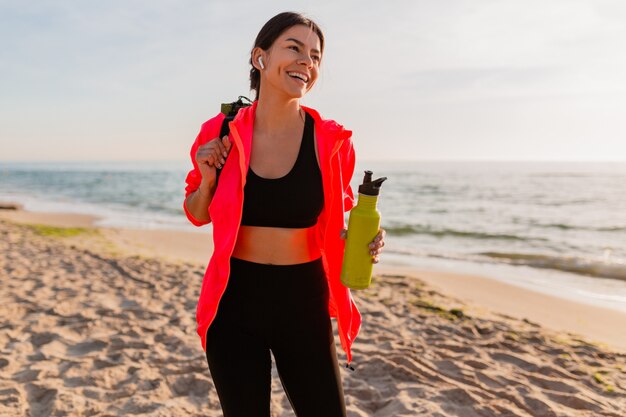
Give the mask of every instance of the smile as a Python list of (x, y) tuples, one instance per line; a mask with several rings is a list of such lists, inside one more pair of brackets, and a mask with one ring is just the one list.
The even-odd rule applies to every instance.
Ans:
[(286, 73), (291, 77), (294, 78), (299, 79), (305, 83), (307, 83), (309, 79), (310, 78), (306, 75), (298, 72), (292, 72), (294, 71)]

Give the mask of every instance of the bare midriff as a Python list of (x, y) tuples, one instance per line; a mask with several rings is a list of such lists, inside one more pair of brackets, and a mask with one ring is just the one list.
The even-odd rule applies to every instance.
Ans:
[(322, 255), (315, 239), (315, 227), (294, 229), (290, 228), (247, 226), (242, 225), (239, 230), (232, 257), (258, 263), (278, 265), (288, 265), (308, 262), (318, 258)]

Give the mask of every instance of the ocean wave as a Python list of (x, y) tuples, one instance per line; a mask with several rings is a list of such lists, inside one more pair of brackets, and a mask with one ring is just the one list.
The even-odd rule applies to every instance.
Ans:
[(576, 257), (562, 257), (538, 254), (518, 253), (496, 252), (481, 252), (478, 255), (514, 265), (521, 265), (539, 268), (551, 269), (580, 274), (590, 276), (626, 280), (626, 263), (619, 261), (608, 262)]
[(587, 173), (575, 172), (540, 172), (527, 175), (532, 178), (539, 178), (543, 179), (550, 178), (586, 178), (591, 175)]
[(406, 247), (402, 248), (389, 246), (386, 252), (415, 257), (434, 258), (438, 259), (480, 263), (503, 263), (516, 266), (525, 266), (534, 268), (549, 269), (578, 274), (592, 277), (616, 279), (626, 281), (626, 261), (617, 259), (610, 261), (595, 260), (578, 257), (562, 257), (538, 254), (500, 252), (460, 253), (449, 252), (445, 253)]
[(508, 234), (491, 233), (450, 229), (445, 228), (439, 229), (433, 228), (429, 226), (413, 225), (404, 224), (404, 225), (383, 226), (386, 232), (393, 236), (403, 236), (417, 234), (439, 237), (458, 237), (471, 239), (488, 240), (527, 241), (545, 241), (548, 239), (535, 237), (531, 238), (523, 236)]
[(580, 226), (568, 224), (556, 223), (549, 223), (545, 224), (532, 222), (532, 226), (549, 229), (570, 230), (592, 231), (595, 232), (626, 232), (626, 226), (618, 226), (598, 227)]
[(561, 201), (547, 201), (533, 200), (533, 204), (538, 206), (555, 207), (570, 206), (587, 205), (591, 204), (592, 205), (598, 203), (597, 199), (589, 198), (580, 198), (578, 199), (567, 200)]
[(601, 300), (625, 303), (626, 306), (626, 296), (619, 295), (605, 294), (596, 292), (592, 292), (583, 290), (577, 290), (577, 294), (578, 293), (586, 297)]

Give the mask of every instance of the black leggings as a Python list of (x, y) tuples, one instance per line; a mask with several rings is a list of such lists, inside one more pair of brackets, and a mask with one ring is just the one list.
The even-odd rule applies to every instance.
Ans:
[(346, 417), (345, 404), (333, 335), (327, 304), (328, 288), (321, 259), (294, 265), (267, 265), (230, 257), (231, 272), (227, 288), (220, 302), (217, 314), (208, 330), (206, 355), (209, 367), (225, 417), (270, 417), (271, 364), (270, 349), (274, 356), (278, 373), (284, 390), (297, 417)]

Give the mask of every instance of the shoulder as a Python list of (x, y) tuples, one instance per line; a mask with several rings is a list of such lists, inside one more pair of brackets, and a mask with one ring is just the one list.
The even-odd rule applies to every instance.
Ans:
[(339, 123), (335, 120), (330, 118), (324, 117), (318, 110), (302, 105), (301, 107), (309, 114), (312, 116), (316, 123), (327, 129), (332, 130), (341, 130), (345, 129), (344, 126)]
[(313, 117), (316, 127), (326, 140), (333, 142), (342, 140), (351, 146), (352, 131), (345, 128), (344, 126), (333, 119), (323, 117), (317, 110), (306, 106), (302, 106), (303, 109)]
[(221, 128), (222, 123), (225, 118), (224, 114), (220, 112), (211, 118), (202, 123), (198, 137), (199, 141), (205, 142), (210, 140), (218, 136)]
[(220, 131), (222, 123), (225, 118), (224, 114), (220, 112), (214, 116), (202, 123), (198, 134), (194, 142), (193, 147), (197, 147), (206, 143), (219, 136)]

